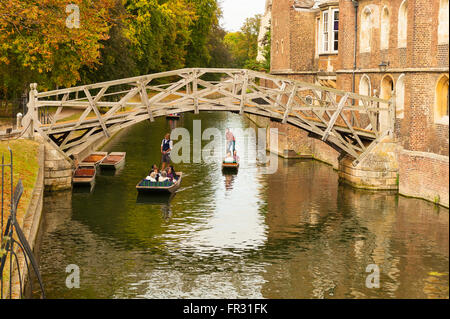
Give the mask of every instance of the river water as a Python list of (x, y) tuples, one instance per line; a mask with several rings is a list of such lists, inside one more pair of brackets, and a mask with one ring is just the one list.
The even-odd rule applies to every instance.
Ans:
[[(37, 253), (47, 296), (51, 298), (449, 298), (449, 211), (422, 200), (407, 198), (390, 193), (357, 190), (339, 184), (337, 173), (328, 165), (312, 160), (278, 160), (276, 174), (263, 174), (262, 166), (251, 162), (242, 164), (237, 175), (223, 175), (219, 159), (211, 163), (177, 164), (176, 169), (185, 173), (181, 187), (173, 198), (138, 198), (135, 186), (153, 163), (159, 164), (159, 147), (163, 136), (174, 124), (161, 117), (153, 123), (143, 122), (132, 127), (118, 136), (105, 147), (105, 151), (127, 151), (126, 166), (114, 176), (99, 174), (92, 192), (65, 192), (46, 196), (38, 249)], [(177, 124), (192, 132), (193, 119), (201, 119), (202, 128), (216, 127), (223, 131), (227, 126), (233, 129), (251, 127), (247, 119), (231, 113), (203, 113), (199, 115), (185, 114)], [(80, 288), (66, 288), (66, 267), (72, 264), (79, 266)], [(368, 265), (376, 265), (380, 271), (379, 288), (367, 288), (366, 277), (374, 274)], [(237, 148), (243, 155), (243, 147), (238, 138)]]

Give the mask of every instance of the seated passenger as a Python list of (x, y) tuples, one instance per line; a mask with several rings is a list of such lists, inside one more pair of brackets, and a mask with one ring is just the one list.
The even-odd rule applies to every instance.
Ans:
[(227, 154), (224, 160), (225, 163), (233, 163), (234, 160), (232, 156), (230, 151), (228, 152), (227, 153)]
[(153, 164), (151, 170), (150, 171), (150, 175), (153, 171), (154, 172), (158, 173), (158, 168), (156, 164)]
[(240, 158), (239, 157), (237, 154), (237, 153), (236, 149), (233, 154), (233, 158), (234, 162), (239, 163)]
[(171, 171), (173, 175), (174, 180), (177, 180), (179, 176), (177, 174), (175, 170), (173, 165), (170, 165)]
[(168, 167), (167, 170), (167, 178), (171, 181), (173, 181), (174, 177), (175, 179), (172, 169), (172, 167)]
[(167, 176), (167, 172), (164, 170), (163, 170), (160, 175), (158, 180), (159, 182), (163, 182), (169, 179)]
[(157, 177), (155, 172), (152, 172), (148, 177), (147, 175), (146, 180), (148, 180), (152, 182), (156, 182), (157, 181), (156, 178)]

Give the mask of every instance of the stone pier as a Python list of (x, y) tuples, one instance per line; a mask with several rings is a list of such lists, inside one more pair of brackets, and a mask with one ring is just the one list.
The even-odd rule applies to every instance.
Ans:
[(45, 145), (45, 154), (44, 177), (45, 192), (59, 191), (73, 188), (72, 187), (72, 176), (73, 172), (72, 161), (62, 152), (46, 141)]
[(364, 158), (355, 166), (352, 164), (355, 159), (348, 156), (343, 156), (339, 161), (339, 167), (338, 172), (340, 182), (345, 183), (357, 188), (377, 190), (398, 190), (399, 186), (399, 172), (398, 155), (399, 151), (398, 144), (390, 138), (388, 136), (382, 141)]

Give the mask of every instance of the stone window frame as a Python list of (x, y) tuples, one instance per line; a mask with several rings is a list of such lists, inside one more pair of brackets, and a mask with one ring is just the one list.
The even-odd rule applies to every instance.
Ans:
[[(386, 5), (382, 8), (380, 16), (380, 50), (384, 50), (389, 49), (390, 43), (391, 20), (391, 13), (388, 6)], [(384, 22), (385, 12), (387, 12), (387, 26), (386, 30), (383, 26), (386, 25), (382, 22)]]
[[(373, 24), (373, 19), (374, 15), (373, 11), (368, 4), (367, 6), (365, 6), (361, 12), (361, 23), (359, 40), (359, 51), (362, 53), (371, 52)], [(368, 33), (367, 46), (365, 41), (363, 41), (363, 36), (366, 35), (366, 31)]]
[[(379, 97), (383, 99), (388, 100), (392, 97), (392, 94), (395, 94), (396, 82), (393, 75), (389, 73), (388, 73), (383, 76), (382, 77), (380, 83), (380, 88)], [(380, 103), (380, 107), (385, 109), (385, 110), (379, 113), (378, 119), (378, 123), (380, 130), (384, 130), (389, 129), (389, 123), (390, 123), (388, 110), (387, 112), (388, 105), (384, 103)], [(384, 84), (385, 80), (388, 80), (386, 79), (390, 79), (391, 83), (391, 86), (388, 91)]]
[[(320, 12), (319, 24), (318, 41), (319, 45), (318, 46), (318, 55), (331, 54), (338, 54), (338, 50), (334, 50), (335, 34), (337, 32), (339, 36), (339, 25), (337, 30), (334, 29), (334, 24), (335, 20), (334, 18), (335, 12), (339, 12), (339, 7), (330, 6)], [(327, 15), (326, 23), (327, 21), (327, 29), (326, 33), (327, 37), (327, 41), (324, 41), (325, 32), (324, 29), (325, 20), (324, 16)], [(325, 43), (328, 46), (325, 50)], [(339, 18), (338, 21), (339, 24)]]
[[(449, 78), (448, 74), (442, 74), (438, 79), (436, 83), (435, 92), (434, 115), (434, 122), (437, 124), (449, 125), (449, 101), (448, 97), (449, 91), (448, 92), (449, 82)], [(447, 93), (446, 102), (447, 100), (447, 107), (446, 114), (442, 114), (442, 110), (439, 108), (442, 108), (445, 101), (445, 97), (444, 93)]]
[[(396, 116), (396, 119), (402, 119), (404, 118), (405, 106), (405, 91), (406, 93), (405, 86), (405, 78), (406, 76), (403, 72), (398, 78), (395, 84), (395, 90), (396, 108), (395, 112)], [(403, 87), (402, 90), (400, 90), (400, 85), (404, 86)], [(401, 103), (401, 107), (400, 109), (400, 105)]]
[[(449, 7), (449, 0), (440, 0), (439, 6), (438, 17), (439, 22), (438, 23), (438, 45), (445, 44), (449, 44), (449, 11), (448, 13)], [(446, 1), (446, 7), (443, 6), (444, 1)], [(446, 21), (442, 21), (443, 18), (446, 18)]]
[[(399, 7), (398, 15), (397, 42), (397, 47), (400, 48), (406, 48), (407, 46), (408, 30), (408, 0), (404, 0)], [(404, 13), (404, 17), (403, 19), (403, 15)]]
[(367, 79), (368, 85), (368, 94), (366, 95), (371, 96), (372, 85), (370, 77), (366, 74), (363, 74), (360, 79), (359, 85), (358, 88), (358, 94), (362, 95), (361, 94), (359, 89), (361, 88), (361, 84), (364, 79)]
[(315, 38), (316, 42), (315, 49), (315, 57), (318, 58), (321, 51), (320, 47), (321, 45), (320, 35), (321, 25), (321, 21), (320, 17), (317, 17), (315, 23)]
[[(367, 96), (371, 96), (372, 89), (372, 85), (370, 77), (366, 74), (363, 74), (360, 79), (358, 87), (358, 94), (360, 95), (364, 95), (362, 94), (361, 93), (361, 86), (363, 81), (366, 80), (367, 80), (368, 85), (368, 89)], [(359, 102), (360, 105), (363, 105), (363, 103), (361, 99)]]

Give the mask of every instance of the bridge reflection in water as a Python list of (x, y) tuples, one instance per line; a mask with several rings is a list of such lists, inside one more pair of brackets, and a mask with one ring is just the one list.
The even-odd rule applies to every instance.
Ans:
[[(134, 186), (152, 162), (157, 162), (160, 139), (171, 124), (160, 118), (150, 125), (145, 122), (130, 128), (106, 147), (106, 151), (120, 150), (128, 152), (126, 167), (116, 176), (99, 176), (93, 192), (84, 194), (60, 193), (46, 198), (40, 248), (41, 270), (48, 296), (52, 298), (174, 298), (187, 297), (238, 298), (242, 297), (285, 298), (395, 298), (448, 297), (449, 246), (448, 239), (448, 211), (424, 201), (406, 198), (387, 193), (361, 191), (339, 185), (337, 173), (329, 166), (315, 161), (279, 160), (277, 174), (261, 176), (258, 165), (241, 166), (236, 176), (223, 176), (219, 163), (181, 164), (177, 166), (186, 174), (179, 192), (167, 203), (144, 204), (138, 201)], [(192, 119), (202, 119), (202, 127), (248, 127), (249, 123), (237, 115), (219, 113), (184, 116), (183, 126), (192, 131)], [(65, 286), (65, 267), (69, 264), (80, 265), (81, 288), (69, 290)], [(367, 289), (365, 285), (367, 264), (377, 264), (381, 270), (380, 289)]]

